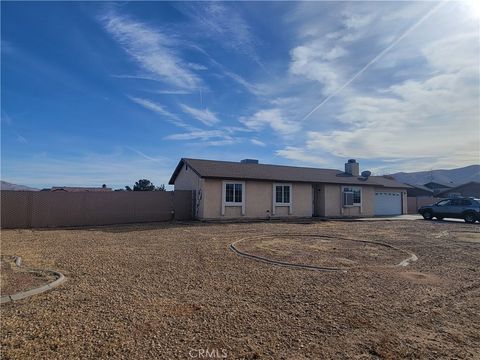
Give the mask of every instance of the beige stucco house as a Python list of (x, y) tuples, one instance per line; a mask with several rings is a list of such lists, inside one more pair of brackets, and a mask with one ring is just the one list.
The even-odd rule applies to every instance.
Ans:
[(353, 159), (345, 163), (345, 171), (325, 169), (260, 164), (255, 160), (243, 160), (239, 162), (218, 161), (182, 158), (177, 166), (169, 182), (177, 190), (194, 190), (196, 195), (195, 217), (199, 219), (227, 219), (244, 218), (258, 219), (319, 216), (324, 217), (360, 217), (382, 215), (398, 215), (407, 213), (407, 185), (382, 176), (369, 176), (369, 172), (359, 173), (359, 164)]

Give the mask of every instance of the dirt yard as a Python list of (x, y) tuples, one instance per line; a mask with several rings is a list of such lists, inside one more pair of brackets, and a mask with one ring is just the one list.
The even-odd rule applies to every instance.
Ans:
[[(52, 291), (1, 306), (1, 342), (3, 359), (194, 359), (208, 358), (256, 359), (480, 359), (480, 226), (453, 222), (417, 221), (342, 222), (223, 224), (154, 224), (66, 230), (2, 230), (2, 256), (20, 255), (25, 267), (59, 270), (68, 278), (65, 283)], [(346, 268), (347, 272), (323, 272), (274, 266), (238, 256), (228, 249), (229, 244), (241, 238), (238, 248), (243, 251), (282, 261)], [(417, 254), (418, 260), (405, 267), (397, 266), (409, 253)], [(367, 240), (375, 243), (362, 243), (357, 240)]]
[(55, 280), (55, 278), (50, 274), (40, 271), (29, 271), (21, 267), (16, 266), (14, 257), (10, 256), (6, 257), (2, 256), (0, 259), (1, 269), (1, 274), (0, 278), (1, 284), (1, 295), (10, 295), (21, 291), (25, 291), (33, 288), (41, 286)]

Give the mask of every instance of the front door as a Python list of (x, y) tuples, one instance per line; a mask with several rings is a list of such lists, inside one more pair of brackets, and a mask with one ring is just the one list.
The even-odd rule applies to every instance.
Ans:
[(311, 187), (313, 187), (313, 191), (314, 211), (314, 216), (325, 216), (325, 196), (324, 192), (325, 190), (325, 186), (321, 184), (315, 184)]

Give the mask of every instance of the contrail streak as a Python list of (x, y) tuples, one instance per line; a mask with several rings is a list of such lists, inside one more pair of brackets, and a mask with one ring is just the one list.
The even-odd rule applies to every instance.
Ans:
[(390, 50), (414, 30), (436, 11), (445, 4), (446, 0), (439, 3), (429, 11), (420, 19), (393, 42), (382, 51), (374, 58), (361, 69), (351, 78), (344, 84), (334, 92), (328, 96), (319, 104), (315, 107), (307, 114), (301, 119), (301, 123), (302, 122), (309, 118), (311, 115), (332, 98), (338, 94), (364, 72), (373, 64), (379, 60), (382, 56)]

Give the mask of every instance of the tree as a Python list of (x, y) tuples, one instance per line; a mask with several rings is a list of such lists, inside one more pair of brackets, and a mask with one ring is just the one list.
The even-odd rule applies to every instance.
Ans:
[(151, 180), (146, 179), (142, 179), (138, 181), (134, 184), (133, 191), (154, 191), (155, 189), (155, 188), (154, 184), (149, 181)]
[(155, 191), (166, 191), (166, 188), (164, 184), (160, 185), (160, 186), (155, 188)]
[(132, 191), (132, 188), (129, 186), (125, 186), (125, 190), (128, 191)]

